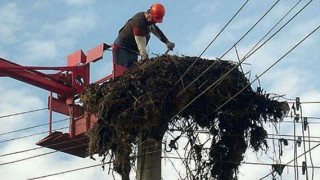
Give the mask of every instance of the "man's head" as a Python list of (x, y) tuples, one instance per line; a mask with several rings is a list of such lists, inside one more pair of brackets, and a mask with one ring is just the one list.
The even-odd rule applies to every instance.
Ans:
[(161, 23), (163, 20), (163, 18), (165, 14), (165, 9), (163, 5), (158, 3), (154, 4), (153, 4), (149, 10), (148, 11), (148, 12), (150, 16), (148, 20), (148, 21), (152, 21), (154, 23)]

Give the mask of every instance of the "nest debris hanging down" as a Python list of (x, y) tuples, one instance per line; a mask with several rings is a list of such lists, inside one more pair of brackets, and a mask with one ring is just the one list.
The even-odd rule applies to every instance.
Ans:
[[(281, 106), (285, 104), (272, 99), (265, 94), (253, 90), (250, 86), (227, 104), (217, 111), (218, 107), (224, 103), (249, 83), (244, 74), (236, 68), (220, 82), (211, 88), (192, 103), (177, 116), (175, 115), (191, 101), (232, 68), (236, 65), (228, 61), (222, 61), (208, 60), (200, 58), (177, 85), (175, 84), (181, 76), (197, 58), (185, 56), (161, 56), (137, 63), (129, 70), (119, 77), (100, 85), (92, 84), (82, 93), (81, 99), (87, 111), (96, 114), (99, 118), (98, 123), (87, 133), (90, 141), (88, 151), (89, 155), (98, 154), (105, 157), (109, 154), (113, 162), (113, 168), (124, 178), (128, 179), (131, 167), (134, 160), (134, 148), (137, 144), (138, 133), (146, 133), (149, 139), (160, 140), (174, 123), (176, 128), (180, 123), (181, 130), (189, 138), (187, 158), (195, 161), (195, 171), (186, 174), (196, 179), (237, 179), (237, 171), (246, 149), (250, 147), (257, 151), (268, 147), (266, 139), (267, 134), (261, 123), (269, 119), (278, 120), (282, 118)], [(205, 149), (203, 144), (197, 140), (196, 134), (199, 129), (207, 129), (213, 138), (209, 147)], [(209, 67), (212, 63), (216, 63), (186, 90), (181, 95), (177, 96), (184, 88)], [(205, 153), (207, 158), (203, 158)]]

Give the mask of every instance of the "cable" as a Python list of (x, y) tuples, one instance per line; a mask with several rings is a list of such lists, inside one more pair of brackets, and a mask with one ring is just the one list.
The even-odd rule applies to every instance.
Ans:
[[(42, 131), (44, 132), (36, 133), (28, 135), (15, 138), (8, 139), (0, 141), (0, 144), (3, 143), (16, 140), (25, 138), (34, 136), (39, 135), (50, 132), (48, 131)], [(69, 128), (69, 126), (65, 126), (67, 127), (63, 127), (56, 129), (53, 130), (60, 130)]]
[[(263, 72), (252, 81), (248, 84), (242, 89), (228, 100), (206, 116), (204, 118), (213, 113), (219, 110), (220, 109), (236, 97), (241, 93), (247, 88), (251, 85), (268, 71), (278, 63), (291, 52), (305, 40), (309, 37), (320, 28), (320, 26), (319, 26), (316, 28), (305, 37), (280, 58), (276, 61)], [(179, 114), (192, 103), (208, 90), (213, 86), (211, 84), (210, 86), (195, 98), (180, 111), (179, 111), (178, 115)]]
[[(76, 171), (87, 169), (104, 165), (113, 163), (111, 162), (113, 161), (109, 161), (109, 162), (99, 164), (90, 166), (82, 167), (83, 168), (78, 168), (66, 171), (64, 171), (47, 175), (41, 176), (36, 177), (28, 179), (29, 180), (41, 179), (44, 178), (59, 175)], [(262, 163), (248, 162), (241, 162), (241, 163), (245, 164), (260, 165), (266, 165), (270, 166), (275, 164)], [(227, 161), (217, 161), (215, 162), (226, 163), (230, 163), (235, 164), (233, 163), (238, 163), (240, 162)], [(161, 157), (163, 158), (178, 159), (182, 160), (184, 158), (178, 157)], [(290, 162), (286, 164), (286, 166), (291, 167), (293, 166), (288, 164), (292, 162)], [(320, 145), (320, 143), (312, 148), (313, 149)], [(320, 167), (312, 167), (319, 169)], [(266, 177), (270, 175), (271, 173), (266, 176)], [(299, 157), (302, 156), (301, 154)], [(309, 166), (308, 168), (310, 168)]]
[(80, 145), (69, 147), (58, 150), (60, 151), (56, 150), (45, 153), (33, 156), (32, 156), (25, 158), (16, 160), (3, 163), (0, 164), (0, 166), (2, 166), (15, 163), (18, 162), (19, 162), (31, 159), (43, 156), (55, 153), (61, 151), (73, 149), (79, 147), (85, 146), (87, 144), (80, 144)]
[[(270, 137), (258, 136), (254, 136), (248, 135), (245, 137), (249, 137), (262, 138), (273, 140), (281, 140), (285, 139), (282, 137), (294, 137), (294, 135), (290, 135), (274, 134), (269, 133), (266, 135), (274, 136), (278, 136), (276, 137)], [(211, 132), (207, 130), (197, 130), (193, 132), (198, 133), (211, 134)], [(243, 137), (242, 135), (236, 134), (226, 134), (223, 136), (234, 137)], [(316, 141), (318, 140), (313, 140), (309, 139), (311, 140), (300, 140), (306, 142), (320, 143), (320, 140)], [(175, 129), (169, 129), (169, 131), (181, 131), (183, 130)], [(285, 140), (291, 141), (295, 141), (297, 140), (287, 138)], [(314, 138), (320, 139), (320, 137), (311, 137)]]
[[(77, 168), (72, 170), (64, 171), (52, 174), (36, 177), (28, 179), (29, 180), (40, 179), (48, 177), (53, 176), (59, 175), (72, 172), (75, 171), (82, 170), (90, 168), (104, 165), (112, 163), (114, 161), (110, 161), (108, 162), (99, 164), (90, 166), (83, 167), (81, 168)], [(160, 151), (162, 150), (157, 150), (155, 151), (146, 152), (143, 154), (150, 154), (155, 153)], [(136, 157), (140, 157), (143, 155), (138, 155), (140, 156), (134, 156)]]
[[(293, 121), (279, 121), (279, 123), (293, 123)], [(320, 122), (307, 122), (310, 124), (320, 124)], [(301, 122), (295, 122), (298, 123), (303, 123)]]
[(302, 0), (299, 0), (284, 16), (267, 32), (258, 42), (258, 43), (255, 44), (248, 52), (245, 56), (250, 53), (251, 53), (251, 51), (261, 43), (263, 39), (265, 39), (269, 34), (270, 33), (271, 33), (276, 26), (291, 12), (301, 1)]
[(39, 108), (41, 109), (37, 109), (23, 112), (16, 113), (7, 115), (0, 116), (0, 118), (4, 118), (14, 116), (25, 114), (26, 114), (30, 113), (44, 110), (49, 109), (47, 108)]
[[(302, 156), (306, 153), (310, 152), (317, 147), (320, 146), (320, 144), (319, 144), (317, 145), (316, 145), (310, 149), (306, 152), (301, 154), (296, 158), (298, 158)], [(267, 177), (275, 171), (273, 169), (272, 172), (261, 178), (258, 180), (261, 180)], [(291, 162), (295, 160), (294, 158), (293, 160), (292, 160), (285, 164), (286, 165), (290, 164)], [(314, 166), (313, 168), (315, 168)]]
[(297, 148), (296, 133), (296, 124), (295, 122), (297, 121), (293, 121), (294, 123), (294, 131), (293, 129), (294, 133), (294, 168), (295, 180), (297, 180), (299, 176), (298, 175), (298, 169), (297, 164), (298, 166), (297, 157)]
[[(0, 157), (3, 157), (13, 155), (22, 153), (36, 150), (40, 149), (45, 148), (44, 146), (40, 147), (39, 147), (27, 149), (14, 152), (3, 154), (0, 155)], [(85, 136), (84, 138), (74, 139), (73, 139), (66, 141), (52, 144), (48, 145), (46, 145), (46, 148), (48, 148), (53, 147), (57, 145), (61, 145), (66, 144), (72, 142), (76, 142), (87, 139)]]
[[(1, 154), (0, 157), (2, 157), (17, 154), (27, 152), (44, 148), (44, 147), (37, 147), (35, 148), (27, 149), (10, 153), (5, 154)], [(289, 137), (293, 137), (293, 135), (289, 135), (273, 134), (269, 134), (267, 135), (275, 136), (279, 136), (278, 138), (274, 137), (260, 137), (263, 138), (273, 140), (280, 140), (284, 139), (282, 137), (288, 136)], [(50, 148), (50, 147), (67, 143), (80, 140), (84, 140), (86, 138), (80, 138), (82, 139), (71, 140), (63, 142), (52, 144), (47, 146), (45, 146)], [(304, 142), (320, 143), (320, 141), (311, 140), (309, 135), (309, 140), (301, 140)], [(194, 132), (199, 133), (204, 133), (208, 134), (211, 132), (207, 131), (203, 131), (199, 130)], [(238, 137), (242, 137), (242, 136), (234, 134), (229, 134), (225, 136)], [(295, 141), (297, 140), (291, 139), (286, 139), (285, 140), (291, 141)], [(180, 130), (170, 129), (170, 131), (182, 131)], [(247, 137), (258, 137), (259, 139), (259, 136), (252, 136), (248, 135)], [(319, 138), (320, 140), (320, 137), (311, 137), (314, 138)]]
[[(3, 133), (0, 133), (0, 137), (1, 136), (9, 134), (18, 132), (31, 129), (43, 126), (50, 124), (51, 123), (43, 123), (45, 124), (41, 124), (33, 126), (32, 126), (25, 128), (15, 130)], [(69, 120), (69, 118), (64, 119), (55, 121), (52, 122), (52, 124), (60, 122)]]
[[(264, 163), (258, 162), (260, 163), (254, 162), (248, 162), (244, 161), (240, 163), (245, 164), (256, 165), (260, 165), (271, 166), (275, 164), (272, 163)], [(213, 161), (211, 162), (218, 163), (234, 164), (238, 164), (240, 162), (232, 161)], [(181, 160), (184, 159), (188, 159), (186, 158), (176, 157), (172, 156), (168, 156), (166, 157), (161, 157), (164, 158), (173, 159), (177, 159)], [(288, 164), (285, 166), (290, 167), (295, 167), (294, 165), (290, 165)], [(317, 166), (313, 168), (319, 169), (320, 169), (320, 166)], [(306, 167), (308, 168), (312, 168), (313, 167)], [(302, 166), (297, 166), (300, 167), (304, 167)]]
[(186, 74), (194, 65), (206, 51), (218, 37), (231, 22), (238, 14), (244, 7), (249, 1), (250, 0), (246, 0), (246, 1), (240, 8), (232, 17), (222, 29), (215, 37), (202, 52), (197, 58), (188, 68), (181, 76), (180, 79), (174, 84), (177, 85), (179, 83)]
[[(303, 7), (291, 18), (280, 28), (272, 35), (263, 43), (251, 53), (248, 55), (243, 57), (240, 62), (236, 65), (220, 78), (217, 80), (205, 90), (204, 90), (202, 94), (212, 87), (220, 81), (224, 79), (228, 74), (236, 68), (238, 67), (247, 59), (258, 50), (263, 46), (279, 32), (299, 14), (314, 0), (311, 0)], [(192, 84), (197, 80), (207, 71), (214, 65), (217, 61), (211, 65), (204, 71), (194, 80), (178, 94), (178, 95), (182, 93), (182, 91), (184, 91)]]
[[(177, 96), (181, 95), (182, 93), (196, 81), (204, 74), (210, 69), (217, 63), (228, 53), (245, 37), (249, 34), (250, 31), (254, 29), (257, 24), (270, 12), (280, 0), (277, 0), (263, 15), (247, 32), (233, 45), (221, 56), (205, 70), (196, 78), (190, 83), (182, 90), (181, 90)], [(239, 63), (240, 64), (243, 62)]]
[[(305, 136), (304, 131), (305, 127), (305, 123), (303, 118), (302, 117), (302, 109), (301, 105), (299, 105), (300, 107), (300, 113), (301, 119), (303, 123), (302, 124), (302, 128), (301, 126), (303, 141), (304, 141), (303, 143), (304, 153), (305, 151), (306, 153), (306, 149)], [(305, 153), (305, 162), (306, 166), (308, 166), (307, 159), (307, 154)], [(308, 168), (306, 168), (306, 178), (307, 180), (309, 179), (308, 176), (309, 178), (308, 172)]]
[[(303, 118), (314, 119), (320, 119), (320, 117), (316, 117), (312, 116), (314, 117), (310, 116), (303, 116)], [(285, 117), (292, 118), (292, 116), (283, 116)]]
[[(314, 167), (311, 153), (310, 149), (311, 147), (311, 143), (310, 142), (308, 143), (309, 147), (308, 145), (309, 150), (309, 154), (311, 165), (313, 167)], [(308, 131), (308, 137), (310, 141), (310, 130), (309, 126), (307, 127)], [(312, 168), (312, 176), (312, 180), (314, 179), (314, 168)]]
[(47, 175), (41, 176), (36, 177), (28, 179), (29, 180), (41, 179), (44, 178), (54, 176), (63, 174), (72, 172), (86, 169), (95, 167), (104, 165), (109, 164), (110, 164), (113, 162), (111, 161), (108, 162), (99, 164), (90, 166), (88, 166), (80, 168), (72, 169), (73, 170), (64, 171), (60, 172)]

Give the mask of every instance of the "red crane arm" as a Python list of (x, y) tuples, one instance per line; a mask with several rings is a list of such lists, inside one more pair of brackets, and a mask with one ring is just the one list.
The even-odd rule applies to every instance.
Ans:
[(0, 74), (3, 76), (7, 76), (26, 83), (31, 84), (37, 87), (56, 93), (66, 97), (73, 95), (76, 91), (71, 87), (64, 85), (53, 78), (51, 76), (41, 72), (33, 70), (30, 68), (19, 65), (20, 64), (13, 63), (2, 58), (0, 58)]
[[(35, 86), (52, 92), (58, 94), (57, 98), (53, 97), (52, 93), (50, 93), (48, 104), (49, 114), (49, 136), (48, 136), (37, 143), (38, 145), (64, 152), (81, 157), (86, 157), (87, 155), (86, 151), (88, 141), (85, 134), (89, 129), (91, 129), (98, 119), (95, 115), (85, 111), (81, 105), (74, 100), (79, 97), (78, 96), (90, 83), (90, 64), (103, 58), (103, 52), (113, 46), (103, 43), (90, 50), (86, 54), (81, 50), (75, 52), (67, 56), (67, 67), (46, 67), (24, 66), (11, 62), (0, 57), (0, 76), (9, 77)], [(56, 112), (70, 116), (70, 124), (69, 133), (60, 132), (58, 131), (52, 132), (52, 112)], [(124, 72), (125, 68), (117, 65), (113, 59), (113, 73), (95, 83), (101, 83), (105, 80), (119, 76)], [(54, 74), (46, 74), (37, 70), (54, 70), (58, 72)], [(79, 145), (85, 145), (80, 147)]]

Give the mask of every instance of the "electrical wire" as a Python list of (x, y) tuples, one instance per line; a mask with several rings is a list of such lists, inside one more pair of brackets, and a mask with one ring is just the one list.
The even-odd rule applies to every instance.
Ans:
[[(302, 107), (303, 106), (299, 105), (300, 109), (300, 113), (301, 119), (303, 123), (302, 124), (302, 128), (301, 126), (303, 141), (304, 141), (303, 143), (304, 153), (305, 151), (306, 153), (306, 149), (305, 136), (304, 132), (305, 130), (305, 123), (303, 118), (302, 117)], [(308, 180), (309, 178), (308, 172), (308, 168), (306, 168), (306, 179)], [(305, 162), (306, 166), (308, 166), (307, 159), (307, 154), (305, 153)]]
[[(319, 145), (320, 147), (320, 144), (318, 144), (308, 150), (306, 153), (313, 151), (312, 150), (318, 147)], [(271, 170), (273, 171), (263, 177), (258, 180), (261, 180), (267, 177), (272, 174), (275, 170)], [(285, 164), (286, 165), (290, 164), (291, 162), (295, 160), (296, 159), (294, 159), (290, 161)], [(305, 154), (305, 153), (303, 153), (301, 154), (296, 158), (299, 158)], [(318, 167), (314, 167), (312, 168), (316, 168)]]
[[(36, 150), (45, 148), (45, 147), (41, 146), (43, 147), (39, 147), (27, 149), (13, 152), (4, 154), (0, 154), (0, 157), (11, 156), (9, 155), (14, 155), (27, 152)], [(67, 144), (71, 142), (76, 142), (88, 139), (85, 137), (83, 138), (73, 139), (66, 141), (56, 143), (47, 145), (46, 144), (46, 148), (50, 148), (55, 146), (60, 145)]]
[[(320, 26), (319, 26), (316, 28), (306, 36), (299, 42), (286, 53), (280, 58), (276, 61), (264, 71), (252, 81), (246, 85), (246, 86), (237, 93), (230, 98), (224, 103), (217, 108), (212, 112), (207, 115), (206, 117), (211, 114), (218, 111), (219, 110), (228, 103), (236, 97), (251, 85), (267, 72), (278, 63), (291, 52), (304, 41), (308, 38), (315, 32), (320, 28)], [(178, 114), (174, 116), (174, 117), (181, 113), (184, 109), (185, 109), (192, 103), (197, 99), (209, 89), (213, 86), (211, 84), (210, 86), (196, 97), (190, 102), (181, 110), (180, 110)]]
[[(252, 136), (248, 135), (247, 137), (252, 138), (250, 137), (263, 138), (273, 140), (280, 140), (297, 141), (293, 139), (285, 139), (281, 137), (294, 137), (294, 135), (290, 135), (272, 134), (267, 134), (273, 136), (278, 136), (278, 138), (276, 137), (268, 137)], [(5, 154), (1, 154), (0, 157), (8, 156), (31, 151), (41, 149), (45, 147), (37, 147), (35, 148), (27, 149), (19, 151), (9, 153)], [(82, 140), (85, 140), (85, 138), (83, 138), (79, 139), (66, 141), (65, 142), (55, 143), (47, 146), (45, 146), (49, 148), (57, 145), (66, 144), (70, 142)], [(309, 135), (309, 140), (302, 140), (303, 142), (316, 143), (320, 143), (320, 141), (311, 140), (310, 138), (312, 138)], [(210, 134), (210, 132), (208, 131), (203, 131), (199, 130), (195, 132), (198, 133), (203, 133)], [(225, 136), (239, 137), (243, 137), (242, 136), (234, 134), (229, 134)], [(170, 129), (170, 131), (182, 131), (180, 130)], [(320, 137), (312, 137), (313, 138), (319, 138), (320, 140)]]
[[(15, 130), (2, 133), (0, 133), (0, 137), (1, 136), (14, 133), (26, 130), (32, 129), (43, 126), (50, 124), (51, 123), (45, 123), (37, 125), (24, 128)], [(56, 120), (58, 121), (53, 121), (52, 124), (65, 121), (69, 120), (69, 118), (65, 118), (67, 119)]]
[[(19, 137), (8, 139), (0, 141), (0, 144), (3, 143), (16, 140), (22, 139), (30, 137), (39, 135), (44, 134), (50, 132), (48, 131), (45, 131), (41, 132), (32, 134)], [(69, 126), (65, 126), (67, 127), (63, 127), (55, 129), (53, 130), (60, 130), (69, 128)]]
[(227, 23), (222, 29), (215, 37), (207, 46), (197, 58), (188, 68), (181, 76), (179, 80), (174, 84), (177, 85), (187, 73), (194, 65), (207, 50), (212, 44), (219, 36), (224, 30), (231, 22), (238, 14), (244, 7), (249, 1), (250, 0), (246, 0), (246, 1), (238, 10)]
[[(311, 150), (310, 152), (311, 147), (311, 143), (310, 142), (308, 143), (309, 147), (308, 145), (309, 151), (309, 155), (311, 166), (314, 167), (312, 157)], [(307, 127), (308, 131), (308, 138), (310, 141), (310, 130), (309, 126)], [(312, 168), (312, 180), (314, 179), (314, 168)]]
[[(255, 162), (248, 162), (244, 161), (240, 163), (244, 164), (257, 165), (261, 165), (270, 166), (274, 165), (273, 163), (269, 163)], [(240, 162), (232, 161), (213, 161), (211, 162), (218, 163), (234, 164), (238, 164)], [(166, 156), (168, 157), (161, 157), (164, 158), (177, 159), (181, 160), (182, 159), (187, 159), (185, 158), (170, 156)], [(285, 166), (290, 167), (295, 167), (294, 165), (290, 165), (288, 164)], [(318, 166), (314, 167), (314, 168), (319, 169), (320, 169), (320, 166)], [(307, 166), (307, 168), (312, 168), (312, 167)], [(304, 167), (299, 165), (298, 165), (298, 167)]]
[(17, 113), (5, 115), (0, 116), (0, 118), (5, 118), (9, 117), (16, 116), (24, 114), (26, 114), (39, 111), (46, 110), (49, 108), (41, 108), (39, 109), (31, 110)]
[[(181, 90), (177, 96), (179, 96), (180, 95), (196, 81), (204, 74), (210, 69), (217, 63), (227, 54), (242, 40), (250, 33), (263, 18), (278, 4), (280, 0), (277, 0), (263, 15), (247, 32), (233, 45), (221, 56), (213, 63), (206, 69), (196, 78), (190, 83), (182, 90)], [(240, 65), (243, 62), (239, 62)]]
[[(110, 161), (108, 162), (95, 165), (88, 166), (74, 169), (66, 171), (64, 171), (60, 172), (37, 177), (31, 178), (28, 180), (40, 179), (53, 176), (59, 175), (76, 171), (83, 170), (87, 169), (104, 165), (113, 163)], [(243, 161), (245, 162), (241, 162), (242, 164), (259, 165), (264, 165), (271, 166), (275, 164), (268, 163), (264, 163), (258, 162), (260, 163), (253, 162), (249, 162)], [(240, 162), (230, 161), (214, 161), (217, 163), (226, 163), (231, 164), (238, 163)], [(168, 157), (161, 157), (163, 158), (178, 159), (182, 160), (186, 158), (176, 157), (172, 157), (166, 156)], [(290, 165), (289, 164), (293, 161), (290, 161), (286, 164), (284, 164), (288, 167), (294, 167), (296, 166)], [(310, 149), (310, 151), (315, 148), (319, 146), (320, 144), (319, 144)], [(316, 166), (314, 167), (310, 167), (312, 168), (319, 169), (320, 167)], [(297, 158), (301, 157), (304, 153), (297, 157)], [(266, 177), (270, 175), (271, 173), (266, 176)], [(259, 180), (266, 178), (264, 177)], [(297, 167), (301, 167), (303, 166), (299, 166)], [(308, 167), (306, 168), (311, 168), (309, 167)]]
[(0, 166), (2, 166), (15, 163), (31, 159), (47, 155), (55, 153), (61, 151), (68, 150), (76, 148), (85, 146), (87, 144), (81, 144), (79, 145), (73, 146), (71, 147), (63, 148), (58, 151), (58, 150), (51, 151), (46, 153), (39, 154), (37, 155), (24, 158), (16, 160), (3, 163), (0, 163)]
[(256, 43), (248, 52), (245, 56), (251, 53), (254, 49), (256, 47), (272, 32), (275, 28), (275, 27), (279, 25), (282, 20), (288, 16), (286, 15), (289, 15), (294, 8), (302, 1), (300, 0), (288, 11), (287, 12), (272, 28)]
[[(228, 74), (236, 68), (238, 67), (247, 59), (263, 46), (278, 33), (288, 24), (299, 14), (314, 0), (311, 0), (304, 6), (292, 17), (281, 27), (257, 48), (252, 52), (246, 56), (244, 56), (238, 64), (237, 64), (231, 69), (221, 77), (212, 84), (205, 90), (201, 94), (205, 93), (208, 90), (216, 84), (223, 80)], [(178, 95), (182, 93), (184, 91), (192, 84), (197, 80), (207, 71), (214, 65), (217, 61), (211, 65), (196, 78), (186, 87), (181, 91)], [(196, 98), (198, 98), (197, 96)]]
[(42, 179), (48, 177), (55, 176), (63, 174), (72, 172), (86, 169), (95, 167), (102, 166), (107, 164), (111, 164), (113, 162), (111, 161), (108, 162), (95, 165), (88, 166), (80, 168), (72, 169), (73, 170), (64, 171), (56, 173), (46, 175), (42, 176), (40, 176), (28, 179), (29, 180)]
[(295, 180), (297, 180), (299, 176), (298, 175), (298, 169), (297, 164), (298, 166), (297, 157), (297, 148), (296, 133), (296, 124), (295, 122), (297, 121), (293, 121), (294, 123), (294, 130), (293, 128), (294, 134), (294, 155), (293, 153), (294, 157), (294, 168)]
[[(252, 138), (251, 137), (259, 138), (263, 138), (273, 140), (282, 140), (295, 141), (297, 140), (286, 138), (282, 138), (285, 137), (294, 137), (294, 135), (279, 134), (275, 134), (269, 133), (266, 135), (271, 136), (278, 136), (276, 137), (271, 137), (257, 136), (247, 135), (246, 137)], [(211, 132), (207, 130), (198, 130), (194, 132), (197, 133), (211, 134)], [(243, 137), (242, 135), (236, 134), (226, 134), (223, 136), (234, 137)], [(303, 142), (309, 142), (316, 143), (320, 143), (320, 140), (313, 140), (309, 139), (311, 140), (300, 140)], [(171, 131), (181, 131), (183, 130), (177, 129), (168, 129)], [(320, 139), (320, 137), (313, 137), (311, 138), (316, 138)]]

